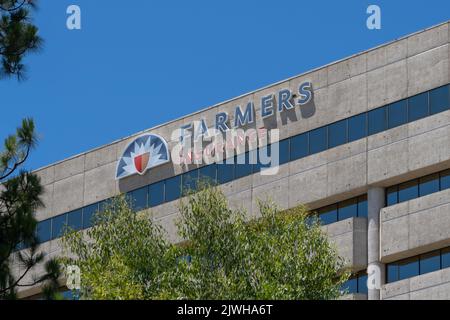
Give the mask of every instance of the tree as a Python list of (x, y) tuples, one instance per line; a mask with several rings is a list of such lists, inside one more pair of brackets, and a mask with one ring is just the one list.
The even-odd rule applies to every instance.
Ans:
[[(59, 268), (55, 260), (50, 260), (45, 263), (46, 273), (29, 283), (21, 282), (34, 267), (43, 262), (44, 254), (38, 251), (38, 240), (35, 233), (37, 224), (34, 215), (35, 210), (42, 206), (40, 198), (42, 191), (39, 177), (32, 173), (19, 169), (29, 157), (30, 151), (36, 146), (36, 138), (33, 119), (23, 119), (22, 126), (17, 129), (16, 134), (5, 139), (4, 151), (0, 153), (0, 273), (0, 299), (15, 298), (17, 288), (44, 284), (44, 293), (47, 297), (51, 297), (57, 286), (57, 279), (59, 275)], [(15, 276), (11, 268), (13, 255), (24, 266), (24, 271)], [(28, 249), (20, 251), (15, 250), (20, 247), (27, 247)]]
[(185, 299), (336, 299), (343, 293), (339, 290), (349, 275), (344, 270), (344, 262), (321, 229), (318, 221), (308, 222), (306, 208), (302, 206), (282, 213), (276, 206), (269, 202), (260, 202), (261, 218), (247, 222), (245, 211), (230, 209), (225, 197), (218, 187), (205, 185), (180, 202), (180, 218), (177, 224), (179, 235), (185, 241), (175, 246), (167, 242), (163, 231), (159, 225), (153, 222), (149, 213), (133, 213), (123, 195), (115, 200), (110, 208), (96, 214), (96, 225), (85, 234), (78, 232), (68, 232), (63, 239), (66, 257), (64, 264), (77, 264), (81, 270), (81, 280), (84, 298), (93, 299)]
[(27, 53), (39, 50), (42, 44), (42, 40), (38, 34), (38, 28), (30, 22), (30, 9), (34, 9), (36, 1), (32, 0), (0, 0), (0, 10), (1, 14), (0, 27), (0, 54), (1, 58), (0, 75), (2, 77), (16, 76), (19, 80), (23, 79), (25, 75), (25, 67), (23, 63), (23, 59)]

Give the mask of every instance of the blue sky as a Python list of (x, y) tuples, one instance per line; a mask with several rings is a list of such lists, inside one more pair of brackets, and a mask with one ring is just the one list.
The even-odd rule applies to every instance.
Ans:
[[(130, 0), (126, 1), (86, 0), (38, 0), (39, 8), (33, 17), (45, 42), (42, 52), (27, 57), (28, 80), (20, 83), (13, 79), (0, 81), (0, 89), (2, 100), (0, 119), (0, 140), (13, 132), (23, 117), (34, 117), (39, 135), (39, 144), (27, 164), (27, 168), (35, 169), (102, 145), (145, 129), (309, 70), (450, 19), (450, 2), (446, 0), (410, 1), (404, 0), (367, 1), (361, 0), (329, 1), (279, 0)], [(372, 32), (366, 28), (366, 10), (369, 4), (378, 4), (382, 11), (382, 30)], [(71, 4), (80, 5), (82, 12), (82, 30), (69, 31), (66, 27), (66, 9)]]

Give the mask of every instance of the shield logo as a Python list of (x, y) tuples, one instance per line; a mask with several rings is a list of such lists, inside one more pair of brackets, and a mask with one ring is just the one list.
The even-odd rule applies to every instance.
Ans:
[(150, 154), (151, 153), (147, 152), (140, 155), (134, 157), (134, 163), (136, 170), (139, 174), (143, 174), (147, 168), (150, 158)]

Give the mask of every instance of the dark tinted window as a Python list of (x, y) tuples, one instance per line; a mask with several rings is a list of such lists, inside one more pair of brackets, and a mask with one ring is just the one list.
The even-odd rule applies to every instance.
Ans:
[(387, 267), (387, 282), (389, 283), (394, 282), (399, 280), (398, 277), (398, 265), (396, 264), (389, 264)]
[(419, 95), (409, 98), (408, 103), (408, 115), (409, 121), (414, 121), (423, 118), (427, 116), (429, 111), (428, 108), (428, 93), (424, 93)]
[(425, 196), (432, 193), (440, 191), (439, 190), (439, 174), (435, 174), (428, 176), (420, 179), (419, 188), (419, 196)]
[(345, 292), (348, 294), (352, 294), (357, 293), (358, 287), (357, 278), (353, 278), (348, 280), (342, 285), (341, 290), (341, 291)]
[(419, 262), (417, 258), (411, 258), (413, 259), (408, 259), (398, 263), (399, 267), (399, 280), (401, 280), (413, 277), (419, 275)]
[(430, 108), (431, 114), (435, 114), (449, 109), (449, 87), (448, 85), (443, 87), (435, 89), (431, 91), (430, 92)]
[(443, 249), (441, 253), (442, 257), (441, 258), (442, 264), (442, 268), (446, 268), (450, 267), (450, 248), (445, 248), (447, 249)]
[(366, 217), (367, 219), (368, 213), (368, 206), (367, 201), (367, 197), (366, 195), (364, 196), (359, 197), (358, 202), (358, 217)]
[(395, 186), (387, 189), (387, 206), (390, 206), (398, 203), (398, 188), (399, 187)]
[(322, 209), (318, 211), (320, 222), (321, 220), (321, 224), (324, 225), (330, 224), (338, 221), (337, 214), (337, 205), (333, 205)]
[(67, 214), (62, 214), (64, 215), (55, 216), (57, 217), (52, 218), (52, 239), (58, 238), (62, 236), (64, 231), (64, 229), (67, 224)]
[[(281, 165), (289, 162), (289, 144), (290, 140), (289, 139), (285, 139), (285, 140), (275, 144), (275, 148), (278, 144), (279, 156), (279, 164)], [(274, 149), (272, 146), (272, 154), (276, 148)]]
[(450, 187), (450, 170), (444, 171), (446, 172), (441, 173), (440, 180), (440, 184), (441, 190), (449, 189)]
[(440, 269), (440, 251), (436, 251), (431, 253), (425, 254), (420, 256), (420, 274), (423, 274), (435, 271)]
[(272, 161), (271, 156), (271, 150), (270, 146), (265, 146), (263, 147), (258, 149), (257, 152), (257, 162), (253, 167), (253, 172), (258, 172), (264, 169), (270, 168), (272, 164), (271, 161)]
[(146, 209), (148, 206), (147, 195), (148, 197), (148, 187), (144, 187), (133, 191), (128, 194), (131, 207), (134, 211), (138, 211)]
[(348, 141), (350, 142), (363, 138), (367, 136), (367, 114), (363, 114), (359, 115), (349, 118), (348, 123)]
[(393, 128), (404, 124), (407, 122), (407, 100), (403, 100), (392, 104), (388, 106), (388, 126), (389, 128)]
[(308, 155), (308, 134), (301, 134), (299, 135), (294, 137), (289, 140), (291, 140), (290, 147), (290, 155), (291, 161), (294, 160), (305, 157)]
[(347, 218), (356, 217), (357, 215), (358, 210), (357, 199), (352, 199), (350, 200), (344, 201), (340, 203), (339, 204), (338, 213), (338, 217), (339, 221), (347, 219)]
[(226, 183), (234, 179), (234, 164), (219, 163), (221, 164), (217, 164), (217, 180), (219, 184), (220, 184)]
[(250, 159), (249, 152), (246, 153), (242, 154), (241, 154), (236, 157), (235, 177), (236, 179), (252, 174), (253, 168), (251, 162), (250, 164)]
[(418, 196), (418, 185), (416, 180), (410, 182), (404, 183), (400, 185), (399, 186), (398, 196), (399, 202), (402, 202), (417, 198)]
[(190, 192), (195, 191), (197, 187), (198, 177), (199, 172), (198, 169), (197, 169), (184, 173), (182, 176), (183, 188), (183, 192), (184, 194), (188, 194)]
[(327, 127), (323, 127), (311, 131), (309, 134), (309, 148), (310, 154), (313, 154), (318, 153), (327, 149)]
[(210, 164), (199, 169), (199, 178), (203, 181), (214, 184), (216, 181), (216, 164)]
[(358, 279), (358, 293), (368, 294), (367, 279), (367, 275), (361, 275)]
[(173, 201), (180, 198), (181, 192), (181, 176), (176, 176), (171, 178), (170, 178), (165, 181), (165, 200), (166, 202)]
[(368, 114), (368, 134), (371, 135), (383, 131), (387, 129), (386, 116), (386, 107), (382, 107), (371, 111)]
[(82, 229), (82, 209), (78, 209), (80, 210), (73, 211), (68, 213), (68, 223), (67, 221), (68, 227), (69, 227), (73, 230), (78, 230)]
[(90, 205), (83, 208), (83, 228), (87, 228), (91, 227), (94, 223), (95, 217), (94, 219), (94, 215), (98, 212), (99, 208), (98, 202), (94, 204)]
[(39, 240), (39, 243), (47, 242), (47, 241), (51, 240), (51, 219), (48, 219), (37, 223), (37, 229), (36, 233)]
[(160, 181), (162, 182), (155, 183), (149, 186), (149, 206), (152, 207), (162, 204), (164, 201), (164, 181)]
[(108, 209), (111, 209), (112, 204), (113, 206), (113, 201), (110, 197), (109, 199), (106, 199), (100, 202), (99, 203), (99, 211), (102, 212)]
[(328, 138), (329, 148), (331, 148), (347, 143), (347, 120), (343, 120), (336, 123), (329, 125), (328, 132)]

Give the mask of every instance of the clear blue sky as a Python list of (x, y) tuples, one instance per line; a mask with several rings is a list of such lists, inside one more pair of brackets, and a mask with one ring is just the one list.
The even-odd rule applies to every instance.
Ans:
[[(450, 0), (411, 1), (403, 0), (366, 1), (362, 0), (328, 1), (280, 0), (139, 0), (117, 1), (95, 0), (39, 0), (39, 10), (33, 15), (46, 44), (41, 53), (26, 58), (29, 80), (19, 83), (13, 79), (0, 81), (1, 102), (0, 127), (0, 139), (13, 132), (23, 117), (31, 116), (35, 119), (40, 140), (27, 165), (28, 169), (35, 169), (145, 129), (309, 70), (405, 35), (450, 19)], [(366, 9), (369, 4), (378, 4), (382, 10), (382, 31), (369, 31), (366, 27)], [(80, 5), (82, 12), (82, 31), (70, 31), (66, 29), (66, 8), (71, 4)]]

